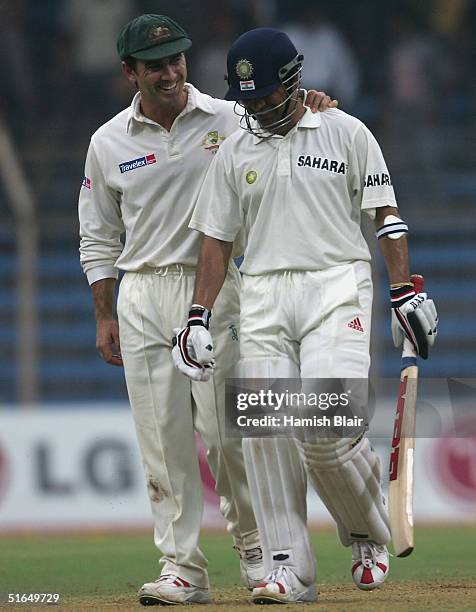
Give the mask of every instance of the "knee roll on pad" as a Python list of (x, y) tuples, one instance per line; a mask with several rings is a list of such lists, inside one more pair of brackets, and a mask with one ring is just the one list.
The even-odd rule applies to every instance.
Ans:
[(380, 460), (372, 448), (368, 439), (363, 436), (354, 440), (347, 439), (325, 440), (312, 444), (298, 443), (309, 476), (318, 494), (337, 523), (340, 538), (344, 546), (349, 546), (352, 542), (369, 540), (381, 544), (386, 544), (391, 538), (387, 513), (381, 486), (381, 471)]

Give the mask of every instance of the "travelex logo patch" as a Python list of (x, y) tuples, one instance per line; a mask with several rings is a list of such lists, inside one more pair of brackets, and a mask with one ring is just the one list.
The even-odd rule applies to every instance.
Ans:
[(123, 173), (136, 169), (140, 167), (148, 165), (155, 164), (157, 160), (156, 159), (155, 154), (148, 154), (144, 156), (133, 160), (124, 162), (119, 165), (120, 172)]
[(91, 180), (89, 177), (85, 176), (84, 175), (82, 182), (82, 186), (90, 190), (91, 188)]

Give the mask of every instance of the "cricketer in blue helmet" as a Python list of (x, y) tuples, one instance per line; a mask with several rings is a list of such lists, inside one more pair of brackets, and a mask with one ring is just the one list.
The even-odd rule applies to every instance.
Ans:
[[(408, 268), (407, 225), (400, 218), (389, 173), (377, 140), (360, 120), (336, 109), (312, 116), (297, 95), (303, 59), (285, 33), (271, 28), (255, 28), (239, 37), (228, 52), (228, 99), (235, 100), (245, 129), (234, 133), (220, 148), (202, 186), (190, 225), (203, 234), (192, 303), (209, 316), (223, 282), (233, 247), (243, 252), (240, 330), (239, 378), (260, 379), (300, 379), (303, 392), (317, 379), (363, 380), (357, 406), (365, 410), (368, 371), (372, 297), (370, 253), (360, 227), (362, 211), (375, 219), (379, 241), (389, 276), (396, 344), (407, 337), (423, 357), (435, 339), (437, 319), (433, 301), (425, 294), (415, 295)], [(365, 434), (366, 420), (354, 432), (336, 437), (313, 427), (304, 427), (288, 438), (250, 437), (243, 440), (247, 476), (264, 555), (267, 578), (253, 589), (252, 600), (256, 603), (308, 602), (317, 600), (315, 559), (309, 542), (306, 511), (306, 481), (307, 475), (335, 521), (342, 544), (351, 548), (351, 574), (359, 589), (370, 590), (382, 585), (388, 573), (389, 522), (381, 488), (379, 460)], [(190, 347), (201, 365), (220, 363), (213, 351), (213, 331), (202, 328), (199, 333), (190, 328)]]

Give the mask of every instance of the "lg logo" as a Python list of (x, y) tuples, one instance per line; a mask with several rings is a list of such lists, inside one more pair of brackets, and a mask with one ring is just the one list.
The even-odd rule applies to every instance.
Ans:
[[(144, 476), (141, 467), (134, 458), (134, 449), (125, 441), (115, 438), (103, 438), (85, 445), (67, 471), (62, 464), (62, 456), (54, 445), (45, 440), (35, 442), (28, 453), (31, 458), (30, 466), (35, 488), (41, 496), (59, 498), (71, 498), (89, 490), (101, 496), (115, 494), (131, 493), (136, 489), (141, 488)], [(209, 468), (206, 457), (206, 448), (197, 436), (197, 448), (200, 471), (203, 483), (203, 489), (206, 502), (218, 506), (219, 500), (215, 490), (215, 482)], [(0, 446), (0, 505), (11, 482), (9, 463), (5, 452)]]
[(120, 440), (114, 439), (102, 439), (86, 446), (78, 462), (75, 471), (66, 477), (58, 474), (58, 460), (51, 445), (45, 442), (37, 443), (33, 450), (33, 465), (36, 472), (35, 481), (40, 492), (46, 495), (70, 496), (87, 487), (100, 494), (111, 494), (120, 493), (130, 490), (135, 486), (137, 479), (131, 459), (131, 450), (127, 444)]
[[(58, 457), (51, 445), (45, 442), (38, 443), (33, 450), (33, 464), (36, 474), (35, 481), (40, 492), (48, 496), (71, 496), (78, 493), (86, 488), (92, 489), (96, 494), (105, 495), (123, 493), (141, 485), (142, 473), (137, 473), (132, 458), (131, 448), (124, 442), (117, 439), (111, 438), (99, 440), (86, 446), (78, 461), (73, 472), (67, 475), (60, 474)], [(218, 498), (215, 492), (215, 482), (210, 472), (206, 458), (206, 448), (197, 436), (197, 446), (200, 471), (202, 477), (205, 500), (209, 503), (218, 503)]]

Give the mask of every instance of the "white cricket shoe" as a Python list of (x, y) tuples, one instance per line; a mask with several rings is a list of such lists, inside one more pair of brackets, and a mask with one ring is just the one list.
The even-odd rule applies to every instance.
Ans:
[(388, 575), (389, 567), (389, 555), (386, 546), (382, 545), (378, 545), (373, 542), (353, 542), (352, 547), (352, 569), (351, 569), (353, 580), (357, 587), (363, 590), (372, 590), (382, 585)]
[(289, 567), (281, 566), (273, 571), (267, 576), (263, 582), (255, 587), (252, 592), (252, 602), (256, 604), (281, 604), (307, 602), (317, 602), (317, 593), (315, 585), (307, 586), (303, 584)]
[(249, 549), (244, 549), (239, 546), (233, 547), (237, 550), (240, 556), (240, 572), (242, 580), (246, 587), (251, 590), (260, 583), (263, 582), (265, 575), (263, 560), (263, 555), (261, 547), (257, 547)]
[(175, 575), (170, 574), (160, 576), (156, 581), (149, 583), (145, 583), (140, 589), (138, 594), (140, 603), (145, 606), (156, 605), (170, 605), (200, 603), (210, 603), (212, 600), (211, 592), (207, 589), (198, 587)]

